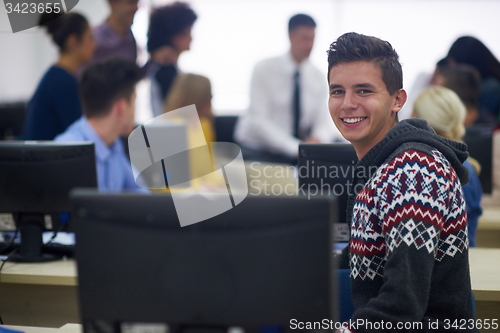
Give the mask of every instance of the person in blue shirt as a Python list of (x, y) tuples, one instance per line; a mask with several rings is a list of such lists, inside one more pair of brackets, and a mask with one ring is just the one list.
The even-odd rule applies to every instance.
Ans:
[(134, 128), (135, 100), (136, 96), (135, 87), (140, 78), (140, 71), (136, 64), (130, 61), (122, 59), (114, 59), (101, 63), (94, 64), (84, 71), (80, 80), (79, 86), (84, 116), (75, 122), (63, 133), (56, 137), (54, 141), (91, 141), (95, 144), (98, 187), (100, 191), (113, 192), (128, 190), (133, 191), (147, 191), (136, 184), (130, 162), (126, 155), (120, 136), (128, 136)]
[(92, 36), (92, 31), (85, 17), (77, 13), (45, 13), (41, 16), (40, 25), (45, 26), (59, 50), (59, 58), (55, 64), (49, 68), (42, 78), (28, 105), (27, 113), (22, 137), (26, 140), (52, 140), (57, 135), (61, 133), (72, 123), (82, 116), (76, 75), (80, 67), (92, 58), (95, 47), (95, 43)]
[[(466, 108), (456, 93), (450, 89), (440, 86), (432, 86), (423, 91), (416, 99), (413, 106), (413, 116), (425, 119), (437, 134), (454, 141), (460, 141), (465, 132), (464, 122), (466, 114)], [(478, 220), (482, 213), (481, 201), (482, 195), (482, 189), (478, 175), (480, 170), (480, 167), (477, 161), (470, 157), (462, 164), (469, 170), (469, 179), (468, 183), (462, 186), (466, 205), (468, 224), (468, 233), (469, 243), (471, 247), (476, 247), (476, 232), (478, 224)]]

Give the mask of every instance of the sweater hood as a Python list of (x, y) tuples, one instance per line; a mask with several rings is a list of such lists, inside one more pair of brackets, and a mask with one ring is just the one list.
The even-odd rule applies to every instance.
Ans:
[(468, 169), (462, 164), (468, 157), (467, 146), (465, 143), (453, 141), (437, 135), (433, 129), (428, 124), (426, 120), (415, 118), (409, 118), (401, 121), (394, 126), (383, 139), (368, 152), (361, 160), (358, 165), (375, 165), (379, 166), (404, 143), (411, 145), (413, 143), (426, 145), (441, 152), (450, 163), (456, 172), (462, 185), (466, 184), (469, 179)]

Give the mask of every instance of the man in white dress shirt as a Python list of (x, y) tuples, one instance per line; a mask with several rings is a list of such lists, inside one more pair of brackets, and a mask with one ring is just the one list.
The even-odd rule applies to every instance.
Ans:
[(316, 23), (309, 15), (299, 14), (292, 17), (289, 22), (289, 28), (290, 50), (284, 55), (264, 60), (257, 63), (254, 69), (251, 83), (250, 104), (247, 114), (242, 116), (236, 127), (235, 136), (243, 151), (243, 157), (247, 160), (256, 160), (281, 163), (294, 163), (298, 155), (298, 147), (300, 142), (330, 142), (340, 136), (329, 115), (327, 104), (328, 91), (326, 81), (326, 75), (311, 64), (308, 59), (314, 44), (315, 31)]

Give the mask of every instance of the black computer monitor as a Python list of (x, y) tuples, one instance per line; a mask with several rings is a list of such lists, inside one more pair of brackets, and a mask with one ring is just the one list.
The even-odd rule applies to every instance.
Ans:
[(94, 144), (86, 142), (74, 143), (66, 143), (46, 141), (7, 141), (0, 143), (0, 212), (12, 217), (12, 223), (8, 223), (4, 216), (4, 222), (0, 227), (1, 231), (11, 231), (18, 228), (21, 235), (21, 241), (19, 252), (8, 259), (21, 262), (35, 262), (53, 260), (57, 257), (42, 253), (42, 232), (52, 230), (59, 231), (68, 224), (71, 207), (69, 196), (69, 191), (76, 187), (86, 187), (97, 188), (97, 182)]
[(18, 102), (2, 103), (0, 105), (0, 140), (12, 140), (21, 137), (27, 108), (27, 102), (23, 101)]
[(467, 145), (470, 156), (477, 160), (481, 166), (481, 170), (479, 177), (483, 193), (491, 194), (493, 185), (493, 165), (492, 161), (493, 149), (493, 134), (495, 126), (487, 124), (476, 124), (467, 128), (463, 140)]
[(299, 189), (311, 196), (323, 196), (328, 195), (338, 197), (339, 206), (337, 219), (339, 224), (335, 226), (335, 241), (348, 241), (349, 237), (346, 216), (347, 201), (350, 192), (355, 190), (351, 188), (356, 165), (358, 160), (354, 147), (348, 143), (314, 144), (305, 143), (299, 146), (298, 170), (299, 184)]
[(328, 198), (248, 196), (242, 203), (227, 212), (202, 222), (183, 227), (179, 223), (172, 198), (169, 194), (108, 194), (77, 191), (73, 193), (76, 238), (75, 253), (78, 269), (81, 318), (85, 332), (124, 332), (134, 324), (157, 323), (161, 326), (167, 323), (171, 332), (226, 332), (230, 326), (242, 327), (248, 332), (271, 328), (286, 332), (291, 331), (290, 321), (311, 322), (326, 319), (336, 320), (331, 228), (332, 220), (336, 213), (336, 200)]

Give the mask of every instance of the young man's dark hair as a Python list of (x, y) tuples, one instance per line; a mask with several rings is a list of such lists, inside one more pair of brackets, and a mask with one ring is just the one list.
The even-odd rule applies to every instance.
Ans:
[(402, 69), (398, 55), (389, 42), (384, 41), (374, 37), (351, 32), (341, 36), (334, 42), (330, 46), (328, 52), (328, 73), (327, 77), (329, 82), (330, 72), (332, 67), (340, 63), (347, 62), (365, 61), (374, 63), (382, 70), (382, 78), (390, 94), (392, 95), (403, 87), (403, 78)]
[(79, 88), (82, 101), (84, 115), (88, 118), (103, 116), (107, 115), (114, 103), (121, 98), (125, 98), (129, 101), (135, 89), (136, 83), (140, 80), (141, 74), (139, 69), (136, 64), (130, 61), (122, 59), (113, 59), (108, 61), (92, 65), (83, 73), (79, 83)]
[(288, 26), (288, 32), (292, 31), (296, 28), (300, 26), (305, 26), (307, 27), (316, 28), (316, 24), (313, 18), (308, 15), (304, 14), (297, 14), (290, 18)]
[(150, 53), (163, 46), (167, 45), (172, 46), (172, 41), (173, 37), (181, 33), (185, 30), (193, 25), (197, 18), (196, 13), (192, 10), (188, 4), (180, 2), (175, 2), (175, 3), (158, 8), (153, 11), (150, 17), (150, 24), (149, 22), (147, 49), (149, 53)]

